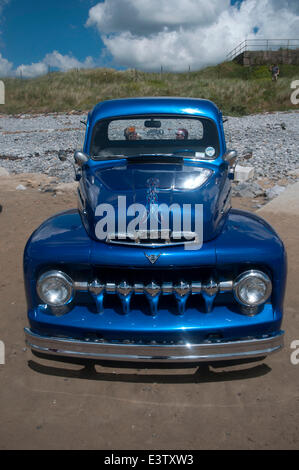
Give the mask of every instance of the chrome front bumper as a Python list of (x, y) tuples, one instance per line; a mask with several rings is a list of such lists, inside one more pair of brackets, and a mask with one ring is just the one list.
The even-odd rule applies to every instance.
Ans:
[(284, 332), (282, 331), (273, 336), (261, 339), (255, 339), (225, 342), (212, 343), (173, 345), (147, 345), (115, 343), (105, 343), (59, 338), (41, 336), (33, 333), (30, 329), (25, 328), (26, 343), (32, 350), (48, 354), (100, 360), (107, 360), (141, 362), (170, 362), (174, 363), (179, 362), (197, 362), (227, 360), (242, 359), (266, 356), (282, 349), (283, 343)]

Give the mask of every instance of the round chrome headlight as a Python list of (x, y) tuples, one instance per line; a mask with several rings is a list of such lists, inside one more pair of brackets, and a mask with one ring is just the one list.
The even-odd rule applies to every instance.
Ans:
[(271, 294), (272, 290), (272, 284), (270, 278), (264, 273), (260, 271), (255, 270), (251, 270), (243, 273), (234, 281), (234, 285), (233, 289), (236, 300), (242, 305), (248, 307), (256, 307), (266, 302)]
[(53, 307), (60, 307), (70, 302), (73, 298), (74, 292), (72, 279), (64, 273), (60, 271), (56, 271), (52, 270), (54, 271), (49, 271), (40, 276), (37, 282), (37, 292), (41, 300), (46, 304)]

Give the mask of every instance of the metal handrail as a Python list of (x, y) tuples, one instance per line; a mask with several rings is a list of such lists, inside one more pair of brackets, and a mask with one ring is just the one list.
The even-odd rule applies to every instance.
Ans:
[(230, 61), (236, 57), (244, 52), (252, 50), (277, 50), (283, 48), (287, 50), (291, 50), (299, 48), (299, 39), (246, 39), (238, 45), (231, 51), (227, 55), (225, 60)]

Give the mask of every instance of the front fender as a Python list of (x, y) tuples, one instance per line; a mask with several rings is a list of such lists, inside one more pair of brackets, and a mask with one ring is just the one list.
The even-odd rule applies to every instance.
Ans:
[(232, 209), (221, 234), (216, 240), (216, 263), (218, 266), (239, 264), (243, 266), (243, 269), (250, 269), (254, 266), (267, 270), (271, 276), (273, 288), (272, 301), (275, 313), (279, 318), (282, 314), (283, 304), (287, 273), (287, 256), (283, 242), (273, 228), (263, 219), (255, 214), (240, 210)]

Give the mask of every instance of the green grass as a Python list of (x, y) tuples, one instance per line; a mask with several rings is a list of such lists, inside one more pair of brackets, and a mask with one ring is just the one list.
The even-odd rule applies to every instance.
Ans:
[(293, 80), (299, 79), (299, 66), (284, 65), (280, 67), (281, 72), (278, 82), (272, 82), (268, 66), (244, 67), (233, 62), (226, 62), (215, 66), (206, 68), (198, 72), (184, 73), (153, 73), (137, 72), (133, 70), (121, 71), (100, 68), (96, 69), (53, 73), (33, 79), (23, 79), (15, 78), (3, 79), (6, 91), (6, 104), (0, 106), (0, 112), (6, 114), (56, 112), (67, 112), (72, 110), (83, 111), (89, 110), (98, 102), (108, 99), (138, 96), (184, 96), (209, 99), (215, 102), (225, 114), (238, 116), (247, 114), (295, 109), (299, 109), (299, 105), (295, 106), (290, 102), (291, 89), (290, 85)]

